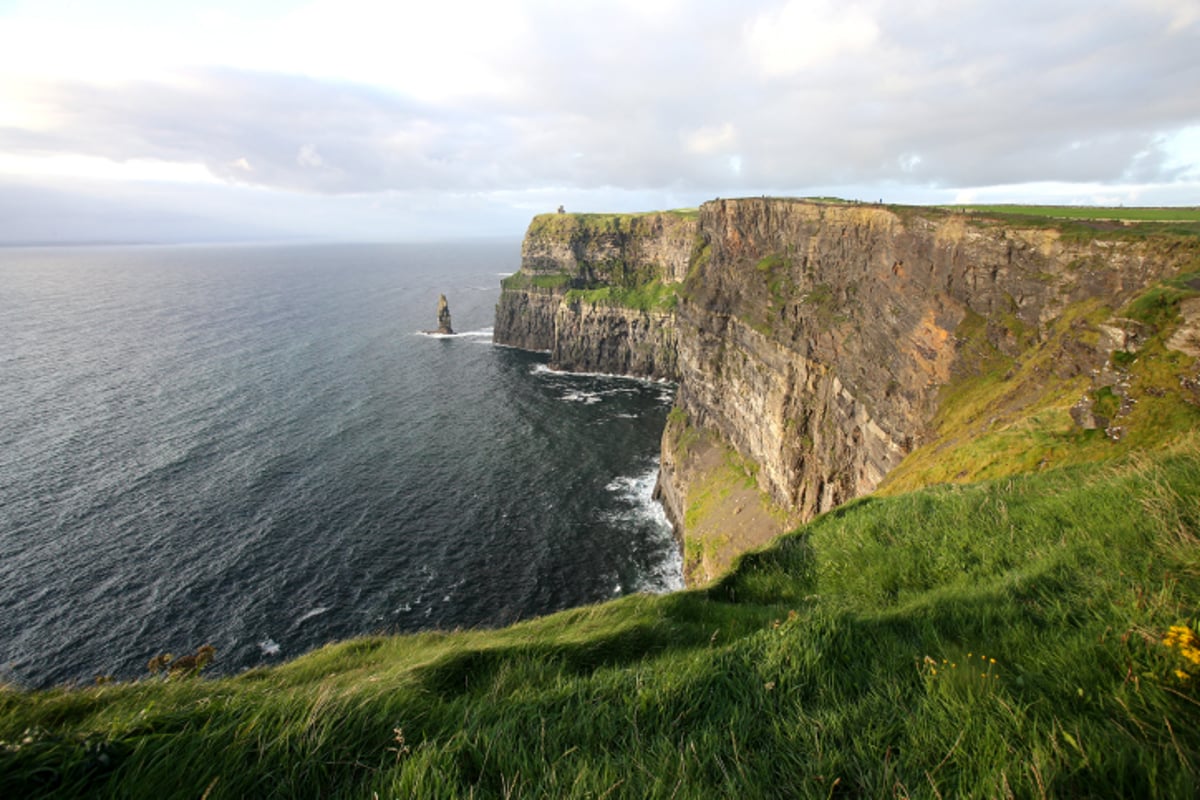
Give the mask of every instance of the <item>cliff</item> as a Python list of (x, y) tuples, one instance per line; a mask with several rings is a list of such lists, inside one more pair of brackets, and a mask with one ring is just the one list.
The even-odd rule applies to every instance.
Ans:
[[(1200, 783), (1200, 634), (1197, 630), (1200, 464), (1200, 224), (1182, 233), (962, 217), (930, 211), (738, 201), (706, 205), (673, 318), (681, 392), (664, 434), (663, 486), (689, 529), (714, 531), (712, 539), (688, 538), (685, 548), (701, 561), (725, 557), (721, 536), (772, 519), (773, 488), (788, 465), (770, 461), (785, 446), (810, 454), (804, 463), (869, 462), (834, 435), (852, 424), (901, 449), (877, 451), (881, 470), (911, 447), (875, 488), (880, 496), (910, 482), (1030, 473), (852, 502), (745, 557), (706, 589), (659, 596), (637, 594), (500, 628), (367, 637), (327, 645), (288, 662), (211, 681), (184, 669), (126, 684), (108, 679), (34, 692), (0, 681), (0, 797), (187, 797), (238, 798), (272, 792), (281, 797), (386, 796), (870, 797), (886, 795), (1054, 797), (1094, 796), (1191, 797)], [(786, 408), (778, 444), (753, 429), (752, 412), (770, 429), (778, 408)], [(1122, 453), (1127, 457), (1062, 470), (1050, 466)], [(767, 398), (730, 396), (756, 382)], [(553, 297), (537, 286), (509, 299)], [(761, 465), (738, 448), (761, 450)]]
[[(587, 219), (536, 218), (523, 250), (522, 276), (527, 288), (506, 287), (497, 315), (497, 340), (550, 350), (553, 362), (573, 368), (669, 376), (680, 385), (663, 443), (660, 495), (684, 540), (692, 579), (713, 578), (737, 553), (764, 542), (789, 526), (882, 487), (979, 478), (1111, 455), (1126, 445), (1146, 444), (1170, 429), (1198, 423), (1196, 357), (1167, 343), (1189, 338), (1179, 331), (1179, 305), (1200, 283), (1158, 284), (1200, 266), (1198, 238), (1142, 226), (1075, 226), (1038, 219), (995, 218), (924, 209), (757, 198), (706, 202), (696, 215), (664, 222), (668, 215)], [(619, 305), (616, 291), (595, 287), (635, 285), (676, 285), (674, 305), (651, 312)], [(743, 483), (758, 488), (759, 503), (748, 502)], [(584, 286), (608, 305), (588, 302)]]
[(677, 377), (674, 313), (676, 289), (685, 276), (697, 233), (695, 212), (657, 212), (631, 215), (550, 214), (534, 217), (523, 241), (521, 270), (504, 280), (495, 318), (494, 339), (499, 344), (549, 352), (552, 368), (673, 379)]

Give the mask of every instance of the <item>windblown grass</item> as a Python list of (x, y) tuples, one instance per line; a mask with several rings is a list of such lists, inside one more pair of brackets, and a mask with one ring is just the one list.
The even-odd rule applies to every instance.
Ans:
[(1143, 207), (1063, 206), (1004, 204), (989, 205), (961, 205), (949, 207), (955, 210), (975, 212), (1063, 219), (1090, 220), (1154, 221), (1162, 222), (1175, 221), (1200, 222), (1200, 207)]
[(932, 797), (1191, 796), (1200, 782), (1200, 690), (1178, 643), (1195, 627), (1200, 598), (1200, 447), (1193, 436), (1169, 452), (965, 486), (948, 486), (852, 503), (744, 558), (726, 578), (709, 589), (658, 597), (635, 596), (498, 630), (366, 638), (327, 647), (279, 667), (221, 680), (187, 679), (32, 692), (0, 690), (0, 797), (740, 797), (921, 796)]

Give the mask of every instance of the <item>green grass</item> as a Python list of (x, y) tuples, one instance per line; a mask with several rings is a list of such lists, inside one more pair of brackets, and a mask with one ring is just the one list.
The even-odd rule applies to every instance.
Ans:
[(1174, 672), (1189, 665), (1160, 640), (1170, 624), (1194, 624), (1200, 602), (1200, 451), (1194, 439), (1168, 453), (967, 486), (949, 486), (851, 503), (744, 559), (711, 589), (657, 597), (635, 596), (499, 630), (360, 639), (327, 647), (282, 666), (221, 680), (189, 679), (34, 692), (0, 690), (0, 797), (103, 797), (803, 797), (1192, 796), (1200, 780), (1200, 689)]
[(1114, 207), (1092, 206), (1056, 206), (999, 204), (997, 205), (960, 205), (947, 207), (953, 210), (973, 212), (1066, 219), (1087, 220), (1158, 221), (1182, 221), (1195, 222), (1200, 221), (1200, 207)]
[[(1057, 230), (1064, 240), (1082, 243), (1097, 240), (1137, 240), (1160, 239), (1166, 242), (1172, 239), (1193, 240), (1200, 236), (1200, 208), (1121, 208), (1000, 205), (982, 206), (926, 207), (926, 212), (968, 212), (971, 224), (986, 227), (999, 225), (1015, 227), (1033, 227)], [(901, 213), (905, 207), (890, 207)]]
[(559, 289), (568, 286), (572, 280), (572, 276), (565, 273), (554, 273), (532, 274), (524, 272), (517, 272), (502, 279), (501, 284), (502, 289), (513, 291), (527, 290), (531, 288), (549, 290)]
[(672, 311), (676, 306), (678, 285), (673, 283), (664, 283), (656, 278), (630, 287), (612, 285), (591, 289), (570, 289), (565, 296), (565, 303), (585, 302), (594, 305), (616, 306), (644, 311)]
[(670, 210), (629, 213), (549, 213), (537, 215), (531, 220), (526, 236), (568, 237), (581, 231), (596, 233), (613, 233), (628, 232), (641, 223), (660, 216), (666, 224), (690, 223), (699, 218), (699, 211), (696, 207)]
[[(1200, 410), (1183, 395), (1180, 380), (1190, 374), (1192, 360), (1167, 350), (1164, 343), (1177, 326), (1181, 300), (1200, 293), (1190, 285), (1198, 277), (1190, 272), (1147, 288), (1123, 308), (1114, 310), (1092, 299), (1071, 306), (1047, 326), (1039, 341), (1015, 316), (995, 315), (991, 323), (1004, 325), (1018, 345), (1019, 357), (1005, 356), (987, 341), (987, 319), (969, 313), (956, 331), (962, 361), (950, 383), (942, 388), (931, 437), (888, 474), (878, 491), (892, 493), (944, 482), (967, 482), (1083, 462), (1110, 459), (1133, 451), (1162, 447), (1180, 433), (1200, 427)], [(1099, 339), (1097, 326), (1114, 316), (1145, 323), (1147, 338), (1137, 353), (1114, 351), (1109, 363), (1129, 373), (1132, 405), (1127, 414), (1113, 418), (1122, 403), (1110, 388), (1092, 388), (1089, 375), (1057, 376), (1065, 352), (1084, 346), (1095, 347)], [(1121, 439), (1112, 442), (1102, 430), (1083, 431), (1073, 421), (1069, 409), (1086, 394), (1092, 398), (1094, 413), (1122, 427)]]

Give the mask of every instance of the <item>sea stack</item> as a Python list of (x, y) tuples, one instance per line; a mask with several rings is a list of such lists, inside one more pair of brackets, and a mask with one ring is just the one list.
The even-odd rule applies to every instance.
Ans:
[(454, 334), (451, 323), (451, 315), (448, 307), (448, 303), (445, 295), (440, 293), (439, 297), (437, 313), (438, 324), (437, 333), (442, 334)]

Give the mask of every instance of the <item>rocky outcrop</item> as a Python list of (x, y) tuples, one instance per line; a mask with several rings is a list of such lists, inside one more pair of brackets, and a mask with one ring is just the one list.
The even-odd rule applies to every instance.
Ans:
[(629, 215), (545, 214), (534, 218), (523, 241), (521, 270), (504, 281), (496, 312), (493, 340), (500, 344), (551, 353), (551, 366), (565, 370), (609, 373), (673, 379), (677, 376), (673, 310), (676, 287), (685, 275), (696, 236), (696, 215), (685, 211)]
[(440, 294), (437, 309), (437, 314), (438, 324), (437, 333), (448, 335), (453, 335), (452, 322), (447, 300), (444, 294)]
[[(1017, 361), (1034, 346), (1056, 347), (1043, 380), (1075, 381), (1114, 395), (1103, 411), (1117, 416), (1129, 412), (1128, 375), (1112, 354), (1132, 358), (1149, 329), (1113, 313), (1153, 282), (1200, 263), (1200, 245), (1192, 238), (1067, 235), (1052, 227), (927, 209), (758, 198), (706, 202), (695, 215), (624, 217), (537, 217), (525, 241), (520, 280), (506, 287), (497, 310), (496, 340), (550, 351), (554, 362), (575, 369), (670, 376), (680, 383), (672, 422), (665, 436), (659, 494), (678, 528), (697, 518), (707, 473), (688, 464), (688, 430), (702, 431), (743, 459), (775, 512), (761, 516), (778, 521), (762, 538), (874, 489), (910, 452), (933, 439), (945, 388), (981, 369), (981, 350)], [(607, 302), (595, 287), (628, 287), (649, 281), (680, 282), (674, 308), (649, 311)], [(1106, 426), (1112, 439), (1122, 431), (1089, 405), (1072, 413), (1080, 427)], [(1186, 327), (1171, 341), (1176, 350), (1189, 353), (1196, 326)], [(1075, 319), (1070, 336), (1061, 336), (1064, 316), (1086, 306), (1091, 316)]]
[[(1116, 309), (1152, 281), (1175, 272), (1197, 256), (1195, 247), (1173, 250), (1145, 240), (1070, 239), (1053, 229), (1012, 225), (931, 210), (765, 199), (715, 201), (701, 207), (699, 231), (707, 251), (696, 263), (677, 311), (680, 388), (677, 402), (698, 425), (718, 431), (737, 451), (760, 464), (759, 484), (781, 503), (807, 518), (874, 489), (888, 472), (929, 436), (942, 389), (963, 367), (964, 325), (982, 325), (988, 343), (1000, 352), (1016, 354), (1073, 304), (1093, 297)], [(1110, 354), (1101, 347), (1064, 352), (1057, 369), (1067, 376), (1099, 369)]]
[(593, 303), (583, 299), (567, 299), (555, 309), (553, 342), (551, 347), (552, 361), (556, 368), (573, 371), (666, 378), (677, 377), (675, 324), (673, 312), (644, 310)]
[(494, 321), (493, 340), (498, 344), (532, 351), (549, 352), (553, 349), (555, 340), (555, 325), (557, 310), (562, 302), (562, 293), (547, 289), (540, 289), (530, 286), (522, 286), (518, 288), (504, 288), (497, 304)]
[(668, 211), (637, 214), (547, 214), (536, 216), (531, 223), (522, 244), (522, 271), (531, 275), (570, 275), (577, 286), (624, 284), (639, 275), (646, 279), (657, 277), (666, 282), (678, 283), (686, 277), (697, 228), (695, 212)]

